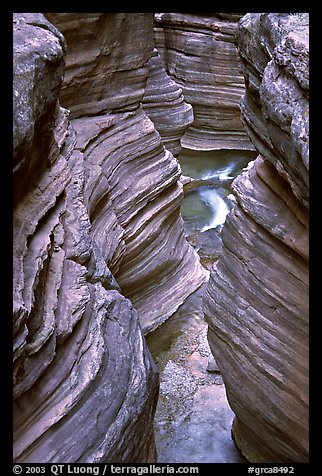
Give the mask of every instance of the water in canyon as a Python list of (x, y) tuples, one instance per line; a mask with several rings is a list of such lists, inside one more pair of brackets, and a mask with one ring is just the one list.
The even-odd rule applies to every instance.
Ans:
[[(147, 343), (159, 369), (160, 375), (160, 393), (155, 422), (156, 441), (159, 463), (244, 463), (244, 459), (237, 449), (231, 437), (231, 426), (234, 415), (228, 404), (222, 378), (210, 351), (207, 339), (207, 325), (204, 320), (201, 303), (206, 283), (198, 291), (191, 295), (172, 317), (158, 329), (147, 335)], [(217, 151), (205, 152), (184, 150), (178, 158), (184, 176), (193, 178), (184, 185), (185, 196), (182, 206), (186, 237), (199, 254), (201, 263), (209, 270), (220, 254), (221, 242), (220, 233), (228, 212), (235, 205), (230, 186), (232, 181), (257, 153), (247, 151)]]
[(178, 159), (180, 163), (183, 175), (193, 179), (184, 186), (185, 197), (183, 201), (181, 212), (184, 220), (186, 237), (199, 254), (202, 264), (209, 270), (218, 257), (221, 247), (220, 233), (228, 213), (235, 203), (231, 188), (232, 181), (251, 160), (255, 159), (257, 153), (252, 151), (224, 150), (202, 152), (183, 150)]

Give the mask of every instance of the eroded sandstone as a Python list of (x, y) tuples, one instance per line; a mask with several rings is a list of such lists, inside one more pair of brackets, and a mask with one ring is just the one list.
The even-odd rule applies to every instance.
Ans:
[[(178, 164), (171, 152), (164, 148), (161, 137), (141, 106), (148, 74), (147, 62), (153, 53), (153, 14), (48, 14), (44, 17), (40, 14), (14, 14), (14, 291), (14, 461), (19, 462), (151, 462), (157, 460), (153, 432), (153, 419), (158, 391), (158, 377), (155, 365), (147, 349), (142, 331), (149, 332), (170, 316), (208, 277), (200, 264), (196, 254), (184, 238), (180, 206), (183, 194)], [(67, 41), (66, 71), (63, 86), (65, 46)]]
[[(131, 302), (120, 293), (120, 288), (107, 265), (97, 243), (91, 222), (85, 190), (86, 173), (83, 154), (75, 149), (76, 134), (68, 119), (68, 111), (60, 107), (57, 99), (64, 66), (64, 41), (60, 32), (38, 14), (15, 14), (14, 22), (14, 115), (16, 119), (14, 161), (27, 176), (16, 173), (14, 177), (14, 189), (17, 202), (14, 211), (13, 255), (14, 259), (14, 461), (19, 462), (138, 462), (155, 461), (156, 455), (153, 432), (153, 421), (158, 389), (158, 374), (142, 335), (137, 313)], [(45, 145), (40, 151), (34, 147), (39, 143)], [(47, 143), (40, 137), (45, 129)]]
[(155, 18), (155, 29), (156, 45), (162, 58), (166, 71), (182, 89), (186, 101), (193, 106), (194, 116), (194, 122), (186, 131), (181, 141), (182, 146), (189, 149), (201, 150), (228, 149), (245, 149), (252, 150), (253, 146), (244, 130), (240, 117), (239, 101), (244, 91), (244, 84), (243, 77), (240, 71), (240, 60), (234, 41), (238, 20), (244, 15), (240, 13), (229, 13), (225, 14), (217, 13), (198, 14), (180, 13), (156, 13)]
[(241, 104), (243, 121), (249, 135), (260, 155), (232, 184), (238, 204), (228, 216), (222, 232), (223, 248), (217, 264), (213, 267), (204, 300), (204, 308), (209, 328), (209, 342), (225, 382), (229, 402), (236, 415), (233, 426), (234, 439), (246, 458), (253, 463), (273, 463), (308, 462), (308, 170), (308, 14), (248, 14), (240, 21), (237, 39), (245, 74), (246, 91)]
[(161, 136), (164, 145), (174, 156), (178, 156), (182, 148), (180, 139), (184, 134), (185, 130), (193, 123), (194, 118), (192, 106), (184, 101), (182, 91), (166, 72), (164, 68), (158, 51), (155, 48), (153, 54), (147, 63), (148, 71), (148, 77), (142, 104), (145, 111), (154, 124)]
[[(67, 78), (62, 87), (61, 102), (71, 110), (72, 123), (77, 132), (76, 148), (84, 154), (85, 166), (89, 177), (86, 181), (90, 206), (94, 206), (91, 196), (95, 192), (95, 209), (91, 214), (91, 222), (99, 241), (105, 240), (105, 244), (101, 244), (105, 260), (121, 288), (123, 294), (130, 299), (138, 311), (142, 328), (145, 334), (157, 327), (178, 309), (185, 299), (208, 278), (207, 272), (201, 267), (198, 257), (193, 249), (185, 240), (180, 208), (183, 194), (178, 163), (170, 151), (165, 149), (160, 136), (141, 104), (146, 104), (153, 88), (152, 80), (147, 80), (149, 71), (157, 58), (153, 54), (154, 43), (152, 14), (100, 14), (89, 22), (85, 14), (80, 14), (80, 24), (86, 20), (84, 39), (75, 28), (75, 18), (65, 14), (46, 14), (65, 35), (68, 45), (66, 64)], [(184, 103), (180, 90), (169, 81), (161, 77), (164, 83), (179, 101), (172, 105), (177, 112), (176, 105), (185, 113), (180, 128), (174, 127), (177, 142), (186, 127), (185, 111), (191, 114), (191, 108)], [(79, 83), (83, 91), (92, 93), (93, 85), (88, 70), (95, 71), (95, 96), (89, 101), (86, 97), (78, 104), (78, 97), (72, 94), (73, 87)], [(99, 37), (97, 33), (98, 24), (103, 31), (110, 31)], [(151, 86), (144, 100), (145, 83)], [(82, 44), (82, 64), (79, 57), (80, 44)], [(106, 221), (114, 225), (106, 230)], [(143, 47), (139, 61), (138, 47)], [(97, 97), (104, 97), (96, 106)], [(133, 55), (134, 44), (137, 51)], [(110, 74), (105, 74), (107, 67)]]

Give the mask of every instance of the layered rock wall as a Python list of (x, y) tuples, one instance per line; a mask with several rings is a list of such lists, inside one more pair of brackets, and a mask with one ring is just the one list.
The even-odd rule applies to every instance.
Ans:
[(157, 13), (155, 17), (155, 29), (156, 45), (162, 58), (166, 71), (182, 89), (186, 101), (193, 106), (194, 116), (194, 123), (188, 128), (181, 141), (182, 146), (189, 149), (203, 150), (222, 149), (253, 149), (253, 146), (244, 130), (240, 117), (239, 101), (244, 91), (244, 81), (240, 69), (240, 62), (238, 52), (234, 42), (237, 24), (243, 13), (215, 13), (199, 14), (177, 13)]
[[(147, 73), (146, 62), (153, 52), (153, 19), (151, 14), (47, 14), (50, 23), (42, 14), (14, 14), (14, 241), (13, 245), (14, 267), (14, 461), (19, 462), (148, 462), (156, 459), (153, 431), (153, 419), (158, 391), (157, 371), (142, 334), (166, 319), (181, 302), (207, 278), (195, 254), (185, 241), (179, 208), (182, 197), (178, 165), (172, 154), (163, 147), (160, 136), (140, 105), (144, 92)], [(61, 103), (71, 111), (61, 107), (57, 99), (63, 79), (66, 44), (63, 36), (52, 22), (62, 29), (67, 41), (68, 54), (65, 79), (61, 92)]]
[(161, 136), (164, 145), (174, 156), (178, 156), (181, 150), (181, 139), (185, 131), (193, 122), (194, 118), (192, 106), (184, 101), (182, 91), (166, 72), (163, 66), (161, 58), (157, 50), (155, 48), (153, 54), (147, 63), (148, 71), (148, 77), (142, 104), (145, 111), (154, 124)]
[[(185, 240), (180, 208), (183, 194), (178, 163), (172, 154), (163, 145), (160, 135), (142, 107), (142, 103), (152, 59), (154, 44), (152, 14), (100, 14), (47, 14), (48, 18), (64, 33), (68, 46), (68, 54), (66, 60), (66, 78), (62, 87), (61, 101), (71, 112), (72, 122), (77, 132), (76, 148), (84, 154), (91, 214), (91, 220), (95, 235), (100, 240), (104, 258), (120, 286), (124, 295), (131, 300), (139, 313), (142, 329), (146, 333), (157, 327), (179, 307), (187, 297), (207, 279), (207, 273), (203, 270), (193, 249)], [(178, 98), (173, 107), (179, 102), (179, 107), (190, 114), (190, 107), (184, 104), (181, 92), (170, 84), (170, 91)], [(185, 128), (183, 120), (181, 126), (182, 134)], [(144, 101), (149, 98), (149, 88)]]
[(249, 462), (268, 463), (308, 462), (308, 171), (309, 167), (308, 118), (308, 14), (247, 14), (240, 22), (238, 33), (238, 46), (243, 64), (246, 88), (241, 104), (243, 120), (248, 133), (261, 155), (232, 183), (238, 205), (228, 216), (222, 232), (223, 248), (217, 264), (213, 267), (204, 300), (204, 308), (209, 328), (208, 338), (224, 379), (230, 404), (236, 415), (233, 426), (233, 435), (238, 446)]
[(155, 461), (156, 456), (153, 432), (153, 419), (158, 389), (157, 370), (147, 349), (140, 327), (137, 313), (130, 301), (123, 296), (101, 253), (91, 226), (86, 199), (84, 157), (75, 147), (76, 134), (68, 119), (68, 111), (60, 107), (57, 98), (63, 76), (65, 43), (62, 34), (40, 14), (14, 14), (14, 188), (15, 196), (13, 246), (14, 268), (14, 460), (20, 462), (52, 462)]

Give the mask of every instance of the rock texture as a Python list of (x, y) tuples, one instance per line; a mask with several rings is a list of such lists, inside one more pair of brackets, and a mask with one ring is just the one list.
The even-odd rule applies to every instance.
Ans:
[(308, 167), (308, 69), (308, 14), (247, 14), (240, 22), (238, 33), (238, 46), (244, 67), (246, 91), (241, 103), (243, 120), (249, 135), (261, 155), (232, 183), (238, 204), (228, 216), (222, 233), (223, 247), (221, 256), (212, 271), (204, 301), (204, 308), (209, 328), (208, 338), (225, 383), (230, 404), (236, 415), (233, 426), (233, 435), (238, 446), (249, 461), (260, 463), (308, 462)]
[(19, 462), (136, 462), (155, 461), (156, 455), (153, 432), (153, 421), (158, 389), (158, 374), (142, 335), (137, 313), (130, 301), (121, 294), (119, 287), (105, 262), (89, 218), (89, 206), (86, 194), (84, 156), (75, 149), (76, 134), (68, 119), (68, 111), (60, 107), (57, 98), (63, 76), (65, 43), (62, 34), (40, 14), (14, 14), (14, 186), (15, 196), (13, 245), (14, 267), (14, 461)]
[(164, 145), (174, 156), (178, 156), (182, 148), (180, 140), (186, 130), (193, 122), (194, 117), (192, 106), (184, 101), (182, 91), (166, 72), (164, 68), (158, 51), (155, 48), (153, 54), (147, 63), (148, 71), (148, 77), (142, 104), (145, 111), (154, 124), (161, 136)]
[[(122, 462), (129, 463), (152, 462), (156, 460), (153, 421), (158, 392), (158, 373), (141, 333), (159, 325), (207, 278), (194, 252), (184, 239), (180, 207), (183, 186), (178, 182), (180, 172), (176, 160), (163, 146), (160, 136), (140, 105), (145, 89), (148, 69), (145, 64), (153, 52), (153, 14), (46, 14), (20, 13), (14, 15), (13, 31), (14, 47), (14, 203), (13, 235), (14, 375), (14, 462)], [(67, 41), (66, 73), (63, 85), (66, 44), (61, 29)]]
[[(105, 14), (50, 14), (46, 15), (65, 36), (68, 46), (66, 62), (66, 78), (62, 87), (61, 104), (71, 110), (72, 123), (77, 133), (76, 148), (83, 154), (86, 173), (86, 192), (92, 226), (104, 259), (115, 277), (124, 295), (131, 300), (137, 310), (144, 333), (150, 332), (168, 318), (208, 277), (192, 247), (185, 240), (180, 208), (183, 195), (182, 186), (179, 180), (181, 171), (174, 156), (164, 147), (160, 136), (141, 105), (150, 67), (146, 65), (154, 50), (153, 14)], [(190, 108), (184, 104), (181, 92), (168, 81), (168, 101), (174, 94), (174, 110), (177, 103), (181, 109), (190, 113)], [(174, 126), (176, 138), (179, 131)], [(149, 90), (144, 102), (149, 98)], [(182, 120), (182, 133), (185, 126)]]
[(46, 17), (51, 21), (63, 32), (68, 48), (68, 54), (66, 60), (66, 72), (60, 98), (61, 104), (66, 105), (71, 112), (71, 118), (83, 116), (93, 116), (114, 111), (136, 110), (144, 94), (147, 75), (147, 68), (145, 64), (151, 56), (154, 44), (153, 33), (153, 14), (141, 13), (45, 13)]
[(203, 150), (220, 149), (254, 149), (244, 129), (240, 119), (239, 101), (244, 91), (244, 81), (240, 69), (240, 62), (238, 52), (234, 42), (234, 37), (238, 21), (244, 15), (240, 13), (214, 13), (200, 14), (178, 13), (157, 13), (155, 17), (155, 30), (156, 44), (168, 73), (182, 89), (186, 101), (193, 106), (194, 116), (194, 122), (187, 130), (181, 141), (182, 146), (189, 149)]
[[(19, 462), (151, 462), (156, 460), (153, 421), (158, 392), (158, 373), (141, 333), (153, 329), (166, 319), (208, 276), (200, 265), (197, 255), (184, 239), (180, 207), (183, 193), (177, 161), (164, 147), (159, 134), (141, 106), (148, 74), (147, 62), (153, 52), (153, 14), (45, 14), (14, 14), (14, 297), (14, 461)], [(64, 79), (64, 57), (67, 48), (66, 73)]]

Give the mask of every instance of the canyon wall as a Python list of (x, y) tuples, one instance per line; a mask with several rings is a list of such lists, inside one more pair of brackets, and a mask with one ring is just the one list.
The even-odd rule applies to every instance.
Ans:
[[(62, 105), (71, 111), (71, 121), (77, 133), (76, 147), (83, 155), (88, 176), (86, 180), (91, 222), (94, 234), (106, 262), (116, 279), (124, 295), (131, 300), (137, 310), (144, 333), (150, 332), (172, 315), (191, 293), (199, 287), (208, 277), (192, 247), (185, 240), (180, 208), (183, 195), (182, 186), (179, 180), (181, 172), (176, 159), (164, 146), (160, 136), (142, 106), (146, 86), (150, 86), (145, 101), (149, 96), (151, 81), (147, 83), (154, 47), (153, 24), (153, 14), (126, 13), (96, 14), (60, 14), (50, 13), (46, 16), (64, 34), (68, 47), (65, 78), (60, 96)], [(189, 111), (189, 106), (185, 105), (179, 91), (172, 88), (180, 103), (180, 107)], [(182, 119), (180, 129), (183, 134), (185, 127)]]
[(194, 117), (192, 106), (184, 101), (182, 91), (166, 72), (163, 66), (162, 61), (157, 49), (154, 49), (153, 54), (146, 64), (148, 68), (148, 76), (145, 91), (142, 102), (143, 107), (147, 115), (153, 122), (156, 128), (160, 134), (164, 145), (175, 157), (178, 156), (181, 150), (181, 139), (186, 129), (193, 123)]
[(229, 402), (236, 415), (233, 425), (233, 436), (239, 448), (248, 460), (255, 463), (304, 463), (308, 461), (308, 196), (309, 143), (308, 130), (309, 63), (308, 58), (308, 14), (257, 14), (245, 14), (239, 25), (237, 40), (245, 77), (246, 91), (241, 103), (242, 116), (247, 132), (259, 153), (258, 157), (232, 184), (238, 204), (228, 216), (222, 232), (223, 248), (217, 264), (213, 267), (204, 300), (204, 310), (209, 327), (208, 338), (225, 382)]
[[(13, 30), (14, 50), (14, 215), (13, 222), (14, 324), (14, 461), (19, 462), (151, 462), (157, 460), (153, 432), (153, 420), (158, 392), (158, 374), (142, 334), (159, 325), (207, 278), (194, 252), (184, 239), (182, 221), (179, 211), (182, 198), (179, 167), (172, 154), (164, 148), (160, 136), (140, 105), (144, 93), (148, 69), (145, 65), (153, 53), (153, 14), (45, 14), (14, 14)], [(67, 44), (66, 68), (63, 72)]]
[(214, 13), (200, 14), (178, 13), (156, 13), (155, 18), (155, 31), (156, 45), (164, 64), (166, 71), (182, 89), (186, 101), (193, 106), (194, 116), (194, 122), (186, 131), (181, 141), (182, 146), (189, 149), (201, 150), (224, 149), (242, 149), (253, 150), (253, 146), (244, 130), (240, 117), (239, 101), (244, 91), (244, 81), (240, 70), (241, 66), (239, 56), (234, 41), (237, 25), (243, 13)]

